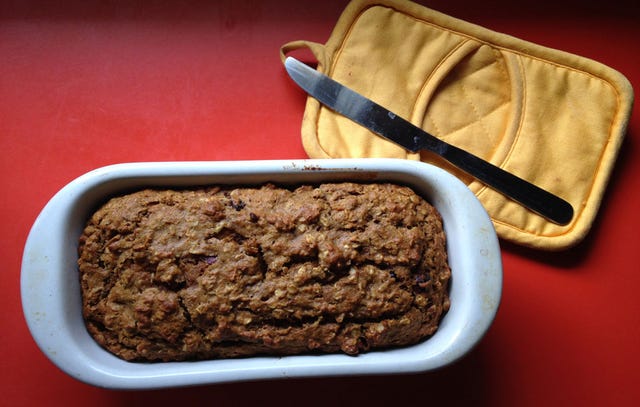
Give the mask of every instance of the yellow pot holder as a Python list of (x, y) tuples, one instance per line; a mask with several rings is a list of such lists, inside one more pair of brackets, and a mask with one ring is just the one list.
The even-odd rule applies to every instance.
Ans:
[(345, 9), (326, 44), (303, 41), (290, 42), (281, 48), (281, 58), (294, 49), (309, 48), (318, 62), (318, 69), (449, 143), (464, 149), (569, 201), (575, 209), (574, 220), (563, 226), (552, 223), (526, 209), (427, 152), (413, 154), (324, 107), (311, 97), (307, 99), (302, 126), (302, 143), (310, 158), (391, 157), (425, 161), (446, 169), (464, 181), (484, 205), (501, 238), (529, 247), (548, 250), (560, 250), (573, 246), (584, 238), (593, 223), (625, 133), (633, 101), (633, 91), (629, 82), (622, 74), (593, 60), (537, 45), (466, 22), (405, 0), (354, 0)]

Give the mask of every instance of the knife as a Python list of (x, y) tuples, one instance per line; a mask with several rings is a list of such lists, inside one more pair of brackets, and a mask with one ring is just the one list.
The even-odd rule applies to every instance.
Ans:
[(285, 68), (292, 79), (309, 94), (329, 108), (408, 150), (413, 153), (423, 150), (427, 150), (438, 155), (465, 172), (532, 211), (555, 223), (562, 225), (568, 224), (573, 217), (573, 208), (567, 201), (468, 152), (445, 142), (430, 134), (394, 113), (323, 74), (292, 57), (286, 57)]

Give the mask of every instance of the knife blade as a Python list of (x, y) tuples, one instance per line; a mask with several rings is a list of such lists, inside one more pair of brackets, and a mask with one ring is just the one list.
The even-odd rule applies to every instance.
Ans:
[(568, 202), (553, 194), (468, 152), (443, 141), (362, 95), (332, 79), (292, 57), (286, 57), (285, 68), (292, 79), (310, 95), (332, 110), (367, 128), (376, 134), (401, 146), (414, 153), (423, 150), (427, 150), (440, 156), (450, 163), (492, 188), (537, 214), (559, 225), (567, 225), (573, 217), (573, 207)]

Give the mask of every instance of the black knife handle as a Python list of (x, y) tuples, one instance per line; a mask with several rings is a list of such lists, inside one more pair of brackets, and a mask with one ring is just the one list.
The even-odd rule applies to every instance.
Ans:
[(565, 225), (570, 222), (574, 215), (573, 207), (566, 201), (553, 194), (486, 161), (468, 152), (447, 143), (445, 147), (440, 146), (438, 154), (455, 166), (468, 173), (494, 189), (500, 192), (540, 215), (560, 225)]

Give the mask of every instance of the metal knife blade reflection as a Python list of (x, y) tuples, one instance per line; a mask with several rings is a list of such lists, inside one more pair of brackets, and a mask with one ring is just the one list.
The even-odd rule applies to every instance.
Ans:
[(292, 57), (285, 59), (285, 68), (293, 80), (309, 94), (329, 108), (414, 153), (423, 150), (431, 151), (482, 182), (534, 212), (557, 224), (564, 225), (569, 223), (573, 217), (573, 208), (567, 201), (470, 153), (443, 141), (416, 126), (394, 113)]

